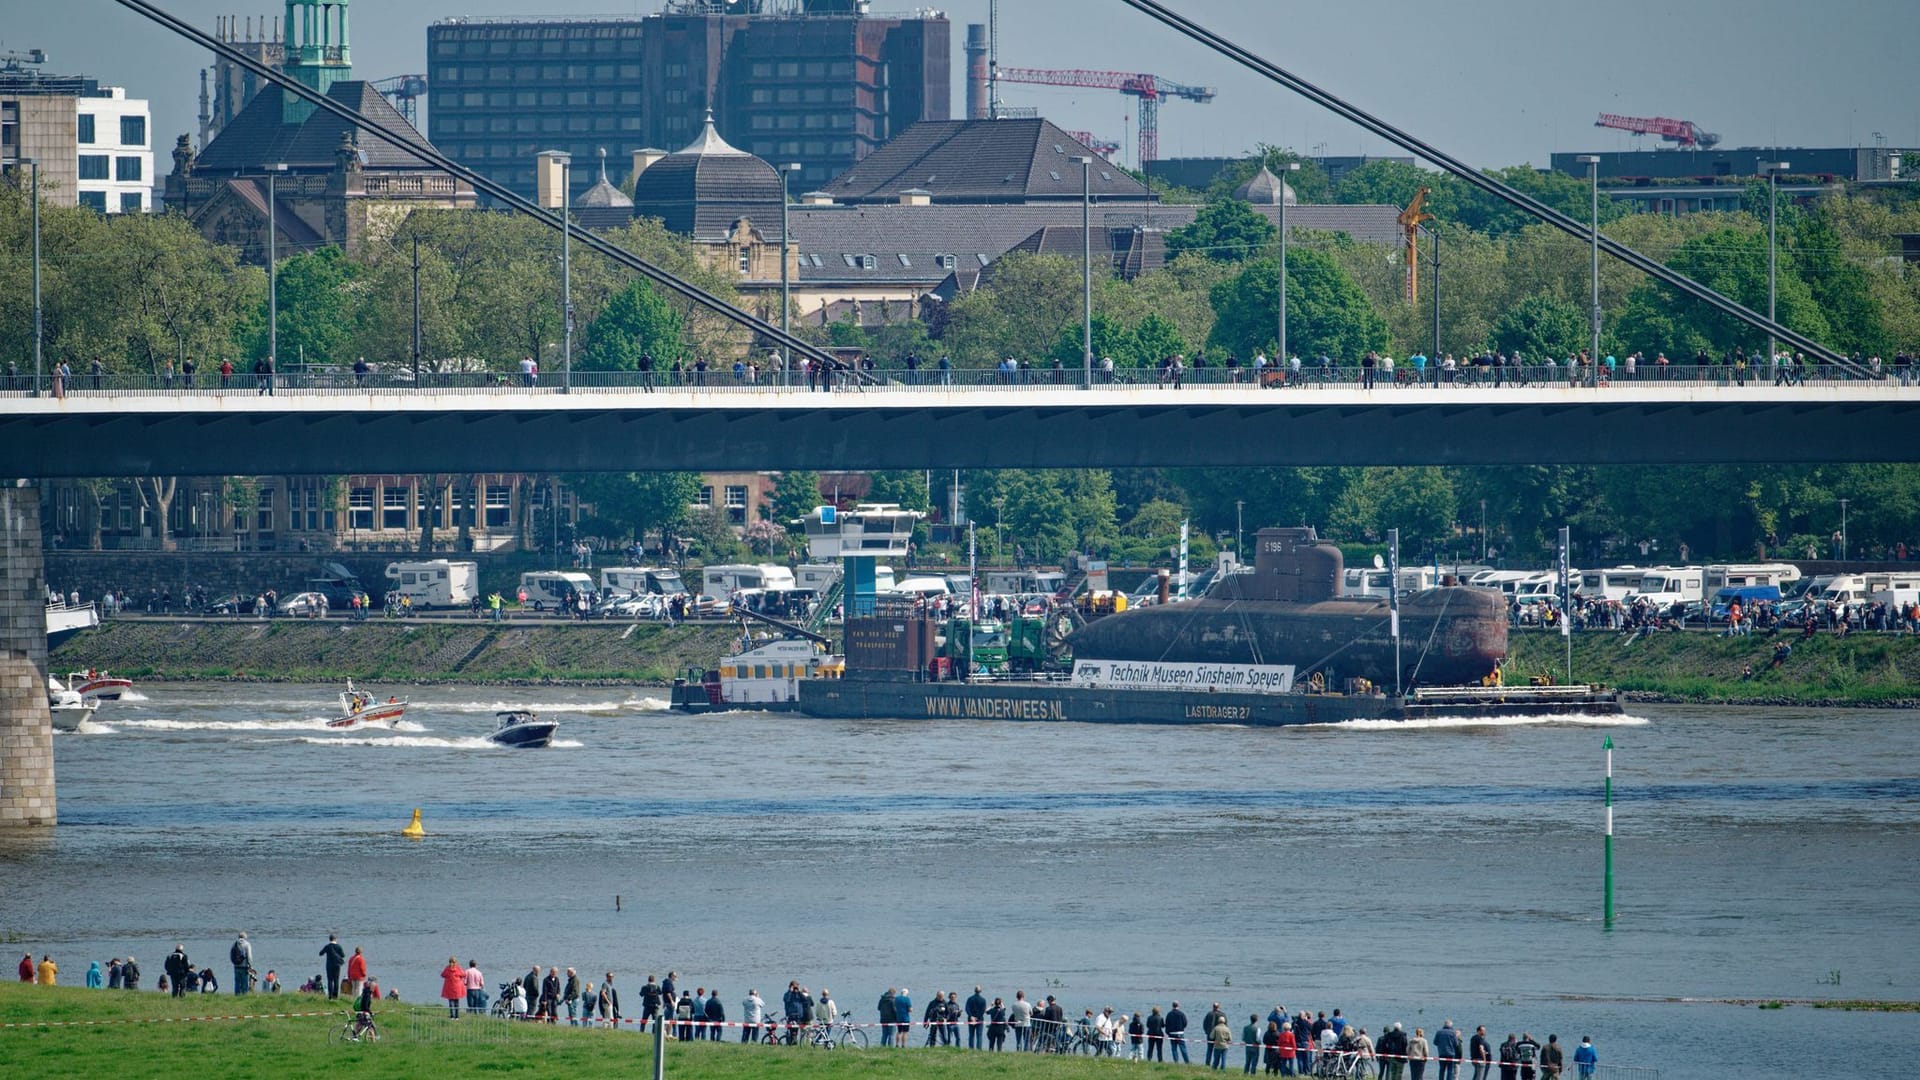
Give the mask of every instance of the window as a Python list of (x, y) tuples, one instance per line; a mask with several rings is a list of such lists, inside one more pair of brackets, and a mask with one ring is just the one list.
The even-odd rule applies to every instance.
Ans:
[(125, 146), (134, 147), (144, 147), (147, 143), (147, 124), (145, 116), (122, 116), (120, 120), (120, 143)]
[(256, 509), (256, 528), (262, 533), (274, 531), (274, 512), (273, 508), (274, 490), (269, 488), (260, 491), (259, 503)]
[(95, 130), (95, 116), (91, 114), (80, 114), (77, 118), (77, 142), (83, 145), (92, 144), (96, 141)]
[(821, 258), (818, 254), (812, 255), (810, 260), (813, 267), (820, 268), (823, 266)]
[(902, 266), (910, 268), (912, 265), (909, 258), (905, 253), (895, 255)]
[(871, 254), (860, 255), (861, 268), (871, 271), (877, 269), (877, 260), (875, 256)]
[(305, 518), (307, 531), (317, 531), (320, 527), (318, 511), (318, 488), (308, 487), (305, 492), (305, 501), (306, 511)]
[(955, 268), (957, 263), (957, 257), (952, 254), (940, 254), (935, 256), (936, 263), (940, 268), (951, 270)]
[(736, 525), (746, 524), (747, 489), (745, 485), (728, 485), (725, 489), (726, 509), (729, 522)]
[(138, 193), (121, 193), (119, 210), (124, 213), (138, 213), (143, 210), (142, 195)]
[(98, 191), (82, 191), (77, 193), (79, 205), (102, 213), (106, 212), (106, 193)]
[(503, 528), (509, 524), (511, 487), (504, 485), (488, 485), (485, 492), (485, 525), (489, 528)]
[(348, 504), (349, 527), (354, 530), (370, 530), (374, 528), (373, 495), (373, 488), (354, 488), (349, 491)]
[(384, 488), (382, 495), (382, 528), (390, 530), (404, 530), (408, 528), (408, 488)]
[(714, 489), (710, 486), (703, 486), (700, 491), (695, 501), (695, 505), (701, 508), (710, 508), (713, 504)]
[[(687, 70), (685, 63), (669, 63), (664, 66), (663, 72), (665, 78), (671, 79), (684, 78)], [(762, 74), (760, 69), (766, 65), (755, 65), (755, 74), (757, 78)]]
[(752, 253), (750, 247), (744, 245), (739, 248), (738, 257), (738, 268), (740, 273), (745, 274), (751, 272)]
[(751, 65), (751, 77), (755, 79), (764, 79), (773, 77), (773, 64), (766, 62), (756, 62)]
[(108, 155), (83, 155), (78, 156), (78, 180), (107, 180), (109, 176), (109, 163), (110, 159)]
[(1049, 175), (1052, 180), (1058, 182), (1062, 180), (1061, 174), (1057, 171), (1050, 170)]

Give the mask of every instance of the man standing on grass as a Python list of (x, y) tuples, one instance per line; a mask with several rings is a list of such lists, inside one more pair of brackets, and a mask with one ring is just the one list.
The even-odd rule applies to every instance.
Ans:
[(252, 950), (245, 931), (240, 931), (230, 950), (230, 958), (234, 973), (232, 991), (235, 996), (248, 994), (250, 988)]
[(324, 962), (328, 1000), (337, 1000), (339, 995), (341, 970), (346, 961), (346, 955), (344, 949), (337, 940), (337, 934), (330, 934), (328, 942), (319, 953)]

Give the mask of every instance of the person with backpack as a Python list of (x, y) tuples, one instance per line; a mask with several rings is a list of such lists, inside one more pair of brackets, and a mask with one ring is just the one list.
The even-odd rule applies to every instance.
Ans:
[(1520, 1080), (1536, 1080), (1536, 1065), (1539, 1059), (1541, 1048), (1539, 1043), (1532, 1039), (1529, 1033), (1522, 1033), (1520, 1040), (1515, 1046), (1515, 1056), (1518, 1063)]
[(245, 931), (241, 931), (230, 948), (230, 960), (234, 973), (232, 993), (237, 996), (248, 994), (250, 989), (252, 965), (252, 950)]
[(177, 944), (174, 952), (169, 955), (163, 966), (170, 980), (171, 994), (175, 997), (183, 997), (186, 991), (185, 984), (187, 976), (193, 969), (182, 944)]

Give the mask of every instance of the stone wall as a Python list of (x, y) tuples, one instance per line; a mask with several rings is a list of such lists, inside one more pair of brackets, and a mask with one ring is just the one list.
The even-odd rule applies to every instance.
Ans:
[(39, 516), (40, 500), (38, 489), (26, 481), (10, 481), (0, 488), (0, 828), (54, 825), (56, 814), (51, 718), (49, 714), (46, 677), (47, 648), (44, 584)]

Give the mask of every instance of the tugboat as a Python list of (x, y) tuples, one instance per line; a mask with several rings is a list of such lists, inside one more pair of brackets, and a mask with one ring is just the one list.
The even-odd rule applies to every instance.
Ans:
[(346, 690), (339, 694), (341, 715), (326, 722), (328, 728), (337, 730), (388, 725), (400, 718), (407, 707), (407, 702), (391, 696), (386, 702), (376, 702), (371, 694), (355, 688), (349, 679)]
[(510, 710), (497, 713), (498, 726), (496, 730), (487, 737), (489, 741), (503, 746), (515, 748), (538, 748), (550, 746), (558, 725), (557, 721), (541, 720), (531, 710)]
[(90, 669), (84, 672), (73, 672), (69, 674), (67, 683), (70, 688), (85, 697), (93, 697), (103, 701), (117, 701), (132, 688), (132, 680), (122, 677), (115, 677), (106, 672)]
[(738, 650), (722, 659), (718, 668), (693, 668), (672, 683), (671, 708), (679, 712), (700, 713), (735, 711), (798, 711), (800, 684), (804, 680), (837, 676), (844, 663), (828, 651), (830, 639), (799, 626), (742, 607), (741, 614), (776, 628), (783, 636), (754, 638), (742, 620), (742, 635)]

